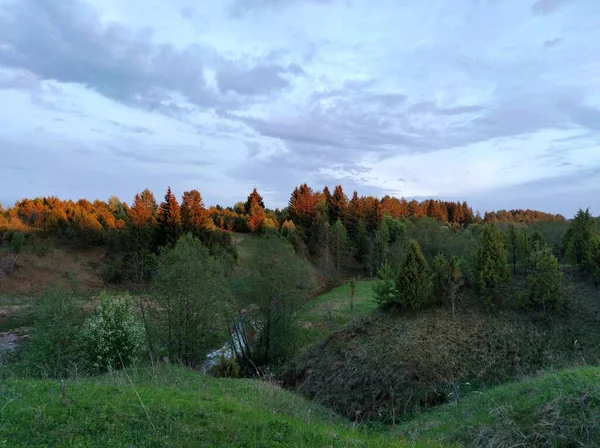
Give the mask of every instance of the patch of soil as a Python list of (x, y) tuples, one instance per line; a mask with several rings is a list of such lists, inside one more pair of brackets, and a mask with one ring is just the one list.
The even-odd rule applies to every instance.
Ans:
[[(0, 294), (21, 295), (35, 295), (54, 286), (67, 283), (68, 279), (73, 279), (84, 288), (90, 290), (103, 288), (103, 268), (104, 249), (98, 248), (85, 250), (77, 250), (53, 249), (46, 255), (42, 257), (28, 251), (24, 251), (20, 253), (14, 269), (10, 274), (0, 273)], [(8, 257), (10, 253), (0, 250), (0, 258)]]

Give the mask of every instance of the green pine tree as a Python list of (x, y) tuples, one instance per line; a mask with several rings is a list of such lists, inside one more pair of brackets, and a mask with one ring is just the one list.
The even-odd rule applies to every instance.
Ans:
[(557, 307), (562, 301), (560, 288), (562, 279), (562, 273), (560, 269), (558, 260), (547, 247), (531, 252), (529, 263), (529, 272), (527, 278), (527, 286), (530, 299), (533, 304), (541, 305), (545, 313), (548, 307)]
[(474, 270), (476, 274), (476, 284), (479, 291), (485, 304), (488, 308), (492, 306), (494, 299), (495, 293), (499, 285), (507, 280), (509, 275), (508, 270), (506, 243), (504, 234), (493, 224), (488, 224), (483, 229), (480, 238), (479, 246), (476, 251), (474, 259)]
[(398, 297), (398, 301), (402, 306), (417, 309), (424, 306), (431, 292), (431, 279), (428, 264), (417, 241), (411, 240), (406, 256), (401, 266), (397, 281)]

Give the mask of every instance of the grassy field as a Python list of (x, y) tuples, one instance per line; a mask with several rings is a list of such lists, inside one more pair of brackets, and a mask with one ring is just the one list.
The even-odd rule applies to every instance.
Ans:
[(96, 379), (71, 381), (66, 384), (66, 395), (63, 400), (59, 381), (25, 380), (5, 380), (0, 386), (0, 447), (64, 446), (111, 447), (336, 447), (357, 446), (390, 447), (413, 446), (399, 437), (368, 432), (353, 427), (346, 421), (325, 409), (272, 384), (253, 380), (216, 379), (182, 368), (165, 366), (158, 369), (142, 369), (110, 374)]
[(252, 380), (215, 379), (183, 368), (163, 366), (108, 374), (99, 378), (67, 382), (63, 396), (59, 381), (12, 379), (0, 383), (0, 447), (129, 447), (312, 447), (531, 446), (548, 447), (597, 446), (600, 442), (600, 368), (585, 368), (565, 371), (502, 386), (466, 396), (457, 404), (444, 405), (393, 427), (370, 431), (359, 425), (355, 426), (324, 408), (269, 383)]
[(425, 413), (408, 423), (395, 429), (394, 434), (416, 440), (430, 440), (447, 443), (458, 442), (467, 446), (508, 446), (567, 447), (600, 445), (600, 368), (590, 367), (564, 371), (520, 382), (507, 384), (490, 390), (468, 396), (457, 405), (445, 405), (431, 412)]
[(353, 309), (351, 306), (351, 290), (348, 282), (310, 301), (300, 315), (302, 330), (301, 340), (304, 347), (320, 340), (356, 319), (378, 312), (378, 307), (373, 298), (372, 288), (374, 281), (356, 281)]

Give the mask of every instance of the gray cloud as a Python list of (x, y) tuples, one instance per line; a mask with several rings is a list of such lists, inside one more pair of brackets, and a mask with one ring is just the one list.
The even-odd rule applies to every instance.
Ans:
[(95, 11), (77, 0), (65, 0), (58, 2), (47, 0), (20, 0), (5, 7), (3, 25), (0, 29), (0, 41), (7, 43), (0, 50), (0, 64), (10, 67), (25, 69), (42, 78), (83, 84), (113, 99), (128, 103), (160, 102), (169, 98), (171, 93), (181, 93), (197, 105), (209, 107), (219, 104), (219, 100), (206, 84), (203, 61), (214, 56), (209, 49), (194, 44), (181, 50), (167, 44), (157, 45), (152, 42), (152, 30), (135, 33), (123, 26), (115, 24), (103, 25)]
[(548, 49), (553, 48), (559, 46), (565, 42), (565, 38), (559, 37), (551, 39), (545, 41), (543, 45), (544, 47)]
[(273, 64), (259, 65), (249, 69), (229, 64), (222, 68), (217, 74), (217, 81), (221, 92), (226, 93), (231, 91), (243, 95), (253, 96), (256, 95), (266, 95), (285, 88), (289, 86), (290, 82), (285, 76), (286, 74), (299, 75), (304, 74), (304, 70), (296, 64), (290, 64), (286, 67)]

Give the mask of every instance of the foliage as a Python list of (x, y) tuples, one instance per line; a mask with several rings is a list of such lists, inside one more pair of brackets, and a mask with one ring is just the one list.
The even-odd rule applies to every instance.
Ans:
[(22, 366), (28, 375), (59, 378), (75, 375), (83, 371), (82, 352), (78, 343), (80, 331), (84, 320), (82, 305), (78, 299), (78, 292), (72, 287), (62, 289), (56, 288), (43, 293), (35, 303), (35, 316), (34, 325), (27, 343), (24, 348), (22, 356)]
[(598, 230), (596, 223), (589, 210), (585, 210), (579, 209), (565, 235), (563, 244), (565, 249), (567, 259), (572, 263), (584, 270), (590, 270), (592, 263), (592, 241)]
[[(453, 287), (453, 272), (450, 263), (444, 254), (440, 254), (433, 259), (432, 268), (432, 274), (433, 292), (436, 302), (441, 305), (450, 301)], [(456, 264), (453, 268), (457, 268)]]
[[(262, 237), (256, 244), (256, 249), (249, 257), (247, 270), (239, 274), (235, 280), (234, 286), (238, 297), (238, 314), (243, 316), (243, 323), (239, 337), (245, 340), (244, 362), (260, 366), (283, 361), (291, 355), (295, 348), (297, 318), (312, 289), (313, 282), (308, 263), (297, 257), (291, 245), (284, 238), (270, 234)], [(256, 331), (254, 339), (247, 336), (252, 331)]]
[(527, 279), (527, 286), (530, 299), (533, 304), (541, 305), (545, 311), (547, 307), (557, 307), (562, 303), (561, 288), (562, 273), (557, 259), (548, 248), (543, 248), (538, 250), (533, 251), (530, 257), (528, 274)]
[(19, 253), (24, 247), (26, 242), (26, 237), (24, 233), (22, 232), (13, 232), (9, 243), (9, 247), (11, 251), (15, 253)]
[(241, 373), (240, 366), (236, 359), (221, 356), (213, 367), (210, 369), (209, 373), (213, 376), (217, 378), (239, 378)]
[(347, 260), (350, 254), (349, 240), (347, 231), (341, 220), (337, 219), (329, 229), (330, 235), (330, 245), (335, 267), (339, 270), (343, 269), (347, 264)]
[(508, 272), (506, 242), (503, 233), (494, 225), (487, 224), (483, 229), (479, 239), (479, 246), (475, 252), (473, 262), (477, 288), (482, 297), (486, 306), (489, 307), (493, 304), (495, 293), (499, 285), (508, 280)]
[(386, 262), (378, 269), (377, 274), (378, 281), (373, 286), (373, 293), (375, 301), (379, 304), (379, 306), (385, 309), (397, 303), (398, 299), (398, 290), (396, 286), (396, 273), (389, 262)]
[(128, 367), (138, 360), (146, 345), (146, 336), (144, 327), (137, 319), (131, 308), (131, 300), (129, 296), (115, 297), (102, 293), (100, 305), (95, 314), (87, 318), (83, 325), (80, 337), (80, 342), (84, 359), (91, 371), (103, 372), (109, 369)]
[(165, 355), (172, 361), (178, 361), (189, 366), (199, 366), (210, 349), (220, 344), (225, 335), (226, 323), (231, 301), (223, 264), (213, 256), (200, 240), (188, 233), (179, 239), (173, 249), (163, 248), (158, 256), (156, 272), (152, 281), (152, 303), (142, 303), (142, 311), (148, 314), (150, 320), (152, 349), (159, 355)]
[(158, 211), (157, 218), (158, 227), (157, 228), (157, 241), (159, 246), (172, 246), (175, 244), (181, 233), (181, 208), (175, 196), (169, 187), (166, 192), (164, 200), (161, 204)]
[(420, 249), (418, 242), (413, 240), (410, 243), (409, 249), (403, 262), (400, 267), (397, 279), (397, 287), (398, 291), (397, 302), (399, 305), (413, 309), (417, 309), (423, 306), (431, 293), (431, 279), (428, 264)]

